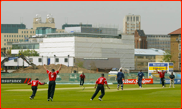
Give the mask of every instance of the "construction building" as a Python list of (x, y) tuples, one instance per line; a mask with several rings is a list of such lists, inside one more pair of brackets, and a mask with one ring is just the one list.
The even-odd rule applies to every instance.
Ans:
[[(18, 51), (22, 49), (35, 49), (39, 54), (39, 56), (48, 57), (54, 57), (52, 56), (59, 57), (73, 57), (74, 59), (72, 63), (74, 63), (78, 61), (78, 59), (86, 60), (87, 59), (94, 60), (96, 63), (96, 60), (104, 60), (112, 62), (110, 58), (115, 58), (119, 59), (115, 62), (117, 63), (119, 62), (122, 67), (130, 69), (134, 69), (134, 36), (132, 35), (122, 35), (122, 37), (114, 33), (113, 35), (109, 34), (91, 33), (87, 33), (75, 32), (74, 28), (78, 28), (76, 27), (72, 27), (72, 30), (68, 29), (68, 30), (65, 28), (66, 33), (49, 33), (44, 35), (40, 37), (36, 36), (37, 37), (32, 37), (29, 41), (29, 43), (26, 42), (22, 43), (13, 43), (13, 47), (11, 53), (14, 54), (18, 54)], [(104, 66), (108, 66), (104, 64), (103, 62)], [(111, 68), (115, 66), (110, 66)], [(89, 64), (84, 64), (87, 65)]]

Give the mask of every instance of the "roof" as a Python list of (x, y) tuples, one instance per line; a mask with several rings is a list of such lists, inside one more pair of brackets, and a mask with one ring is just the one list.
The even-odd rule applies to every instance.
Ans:
[(140, 56), (145, 55), (151, 55), (149, 56), (153, 55), (151, 56), (160, 55), (164, 55), (165, 51), (164, 51), (160, 49), (156, 49), (153, 48), (149, 49), (135, 49), (135, 55), (142, 55)]
[(137, 30), (137, 31), (140, 37), (141, 36), (145, 36), (145, 34), (143, 30)]
[(181, 34), (181, 28), (178, 29), (170, 33), (169, 34), (169, 35), (176, 34)]

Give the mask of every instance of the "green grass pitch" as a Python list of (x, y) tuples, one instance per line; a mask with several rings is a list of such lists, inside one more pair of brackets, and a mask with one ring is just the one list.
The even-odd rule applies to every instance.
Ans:
[(181, 108), (181, 85), (179, 84), (175, 84), (175, 88), (169, 88), (169, 87), (168, 83), (164, 89), (161, 84), (151, 84), (143, 85), (143, 88), (139, 88), (138, 85), (124, 85), (124, 90), (117, 90), (117, 86), (116, 84), (112, 85), (109, 85), (111, 89), (109, 89), (105, 88), (105, 96), (103, 97), (103, 101), (99, 101), (98, 98), (101, 93), (99, 92), (98, 94), (93, 101), (90, 101), (90, 99), (94, 92), (95, 92), (94, 85), (85, 85), (84, 84), (85, 88), (83, 91), (83, 87), (78, 85), (69, 85), (57, 84), (54, 96), (53, 102), (49, 101), (47, 101), (47, 93), (48, 85), (39, 85), (38, 88), (35, 98), (32, 100), (28, 99), (32, 93), (30, 85), (22, 84), (1, 84), (1, 107), (4, 108)]

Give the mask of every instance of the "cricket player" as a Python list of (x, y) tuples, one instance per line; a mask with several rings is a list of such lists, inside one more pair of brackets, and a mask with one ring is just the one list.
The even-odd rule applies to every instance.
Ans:
[(121, 84), (121, 90), (123, 90), (123, 83), (122, 79), (125, 79), (123, 72), (122, 74), (122, 69), (119, 70), (121, 71), (117, 73), (117, 80), (118, 84), (117, 88), (119, 91), (119, 87)]
[[(90, 100), (93, 100), (100, 90), (101, 90), (101, 94), (98, 99), (99, 99), (101, 102), (103, 97), (105, 94), (104, 85), (105, 83), (108, 88), (109, 89), (110, 89), (107, 83), (107, 81), (105, 77), (104, 78), (104, 74), (101, 74), (101, 77), (96, 80), (95, 87), (93, 88), (96, 88), (96, 90), (94, 94), (93, 95)], [(97, 88), (96, 87), (97, 85)]]
[(43, 66), (47, 73), (49, 77), (49, 81), (48, 92), (48, 102), (50, 98), (52, 102), (53, 100), (53, 98), (56, 84), (55, 80), (56, 80), (57, 75), (61, 69), (62, 65), (61, 63), (60, 66), (56, 72), (53, 68), (52, 71), (47, 70), (46, 66), (45, 68), (45, 63), (44, 66)]
[(32, 95), (28, 98), (30, 98), (30, 100), (34, 99), (35, 96), (37, 91), (38, 84), (43, 85), (45, 84), (45, 82), (43, 83), (40, 82), (38, 78), (36, 78), (36, 79), (29, 82), (28, 85), (32, 84), (31, 85), (31, 88), (33, 92), (32, 91)]
[(170, 81), (170, 85), (169, 88), (171, 88), (171, 84), (173, 84), (173, 89), (174, 87), (175, 89), (174, 84), (175, 75), (173, 75), (173, 71), (169, 77)]
[(137, 77), (138, 75), (138, 84), (141, 89), (142, 87), (142, 78), (144, 78), (144, 74), (141, 69), (140, 72), (139, 71)]
[[(165, 73), (166, 73), (168, 72), (161, 70), (163, 71), (159, 72), (156, 67), (156, 72), (158, 72), (160, 76), (162, 84), (163, 89), (165, 86), (165, 81), (164, 83), (165, 77)], [(166, 65), (166, 69), (167, 71), (167, 67)]]
[(83, 86), (85, 78), (85, 76), (83, 72), (80, 76), (80, 86)]

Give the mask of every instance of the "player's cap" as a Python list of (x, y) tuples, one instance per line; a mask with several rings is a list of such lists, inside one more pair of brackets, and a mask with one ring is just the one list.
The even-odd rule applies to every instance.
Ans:
[(56, 70), (52, 69), (52, 73), (53, 72)]
[(101, 75), (102, 76), (104, 76), (103, 72)]

